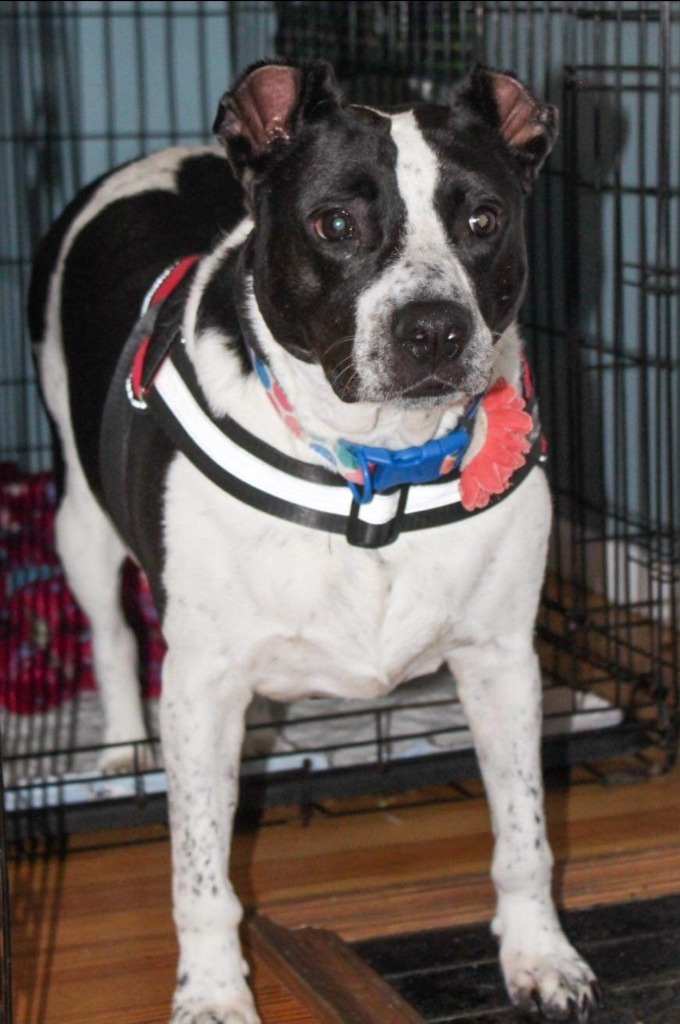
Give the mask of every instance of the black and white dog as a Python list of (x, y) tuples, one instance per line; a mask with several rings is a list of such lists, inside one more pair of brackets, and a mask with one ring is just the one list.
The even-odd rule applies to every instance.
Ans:
[[(122, 167), (92, 185), (69, 206), (38, 252), (29, 303), (43, 392), (63, 449), (66, 481), (57, 520), (57, 542), (70, 582), (89, 618), (110, 744), (144, 737), (133, 639), (119, 609), (119, 574), (130, 553), (149, 576), (168, 645), (163, 674), (161, 726), (171, 808), (175, 918), (181, 951), (172, 1014), (173, 1024), (255, 1024), (258, 1018), (245, 979), (237, 932), (241, 910), (225, 874), (245, 713), (254, 694), (289, 700), (309, 693), (353, 697), (380, 696), (405, 679), (449, 663), (471, 728), (491, 807), (496, 844), (493, 862), (501, 965), (512, 1001), (552, 1018), (587, 1021), (596, 998), (594, 975), (562, 935), (551, 897), (551, 856), (545, 834), (539, 759), (541, 686), (532, 637), (551, 515), (533, 396), (514, 322), (526, 284), (522, 203), (555, 139), (557, 115), (510, 75), (478, 68), (456, 88), (449, 106), (424, 104), (393, 112), (346, 104), (325, 61), (294, 65), (270, 61), (251, 67), (222, 99), (215, 128), (227, 152), (206, 147), (168, 150)], [(117, 747), (103, 761), (107, 770), (123, 769), (131, 748)]]

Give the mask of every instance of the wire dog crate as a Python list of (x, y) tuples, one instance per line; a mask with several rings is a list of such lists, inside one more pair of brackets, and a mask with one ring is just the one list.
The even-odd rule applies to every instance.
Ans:
[[(96, 767), (101, 745), (87, 629), (56, 564), (51, 537), (55, 495), (48, 430), (39, 408), (22, 318), (31, 256), (38, 238), (80, 186), (116, 163), (163, 145), (204, 141), (214, 107), (228, 80), (250, 60), (276, 52), (293, 57), (327, 56), (355, 101), (394, 103), (417, 97), (444, 100), (451, 81), (476, 60), (514, 71), (562, 109), (562, 135), (528, 211), (532, 282), (521, 320), (534, 365), (552, 457), (549, 466), (556, 507), (556, 531), (538, 632), (545, 682), (545, 759), (548, 766), (589, 765), (626, 754), (643, 770), (660, 771), (672, 764), (677, 744), (679, 653), (680, 407), (680, 7), (669, 2), (326, 2), (276, 3), (51, 1), (4, 4), (0, 10), (2, 60), (2, 174), (3, 354), (0, 390), (0, 570), (4, 598), (0, 615), (0, 683), (10, 840), (27, 850), (61, 838), (79, 825), (140, 821), (162, 812), (164, 783), (161, 767), (140, 770), (127, 777), (103, 778)], [(253, 710), (244, 761), (243, 792), (247, 804), (300, 801), (306, 805), (343, 793), (382, 793), (433, 783), (457, 783), (475, 774), (475, 760), (452, 680), (441, 673), (374, 703), (303, 702), (287, 710), (267, 704)], [(126, 600), (142, 641), (145, 685), (152, 719), (163, 646), (145, 581), (131, 571), (125, 582)]]

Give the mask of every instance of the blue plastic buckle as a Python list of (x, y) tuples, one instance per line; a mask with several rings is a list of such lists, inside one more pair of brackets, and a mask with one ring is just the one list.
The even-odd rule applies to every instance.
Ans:
[(347, 448), (358, 461), (364, 477), (364, 485), (347, 481), (357, 505), (365, 504), (371, 501), (374, 493), (380, 493), (405, 484), (419, 484), (433, 482), (441, 476), (441, 464), (446, 457), (454, 457), (452, 469), (458, 467), (470, 443), (470, 427), (459, 425), (456, 429), (443, 437), (429, 441), (424, 444), (395, 451), (385, 448), (356, 445), (345, 441)]

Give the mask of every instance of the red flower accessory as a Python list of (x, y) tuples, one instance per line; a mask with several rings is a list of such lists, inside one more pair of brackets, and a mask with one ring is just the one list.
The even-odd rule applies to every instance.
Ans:
[(508, 488), (513, 473), (524, 464), (531, 446), (528, 437), (533, 425), (532, 418), (525, 410), (524, 400), (513, 387), (501, 378), (496, 382), (483, 399), (481, 404), (487, 419), (487, 434), (482, 448), (462, 470), (460, 478), (460, 490), (462, 505), (468, 511), (486, 507), (491, 497), (502, 493)]

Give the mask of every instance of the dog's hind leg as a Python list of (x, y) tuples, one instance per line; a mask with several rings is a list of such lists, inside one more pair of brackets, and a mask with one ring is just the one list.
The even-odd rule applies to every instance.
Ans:
[(198, 643), (195, 638), (204, 633), (183, 606), (179, 631), (166, 619), (167, 654), (163, 670), (161, 727), (169, 796), (173, 865), (173, 904), (180, 954), (171, 1024), (260, 1024), (245, 978), (246, 967), (241, 955), (238, 930), (242, 910), (228, 879), (227, 869), (232, 823), (238, 792), (240, 752), (243, 738), (245, 713), (251, 695), (235, 678), (226, 683), (224, 652), (212, 650), (209, 641)]
[(500, 637), (456, 651), (449, 660), (473, 737), (491, 811), (495, 843), (492, 871), (498, 899), (493, 929), (500, 939), (500, 959), (511, 1001), (528, 1010), (540, 1009), (546, 1018), (586, 1023), (597, 994), (594, 974), (563, 935), (551, 896), (552, 855), (546, 838), (540, 758), (541, 722), (541, 681), (530, 630), (525, 641)]
[[(135, 748), (131, 743), (146, 739), (138, 674), (138, 654), (136, 640), (125, 620), (121, 602), (121, 570), (126, 554), (123, 544), (92, 493), (79, 457), (71, 420), (68, 378), (62, 343), (59, 310), (59, 285), (62, 271), (54, 271), (45, 318), (44, 335), (34, 347), (43, 398), (50, 415), (58, 461), (58, 481), (63, 491), (55, 522), (56, 546), (71, 589), (90, 622), (94, 671), (104, 710), (104, 743), (115, 745), (101, 753), (100, 768), (106, 772), (121, 772), (136, 766), (144, 767), (148, 759), (145, 746)], [(33, 332), (35, 340), (42, 331), (34, 324)]]
[(105, 722), (104, 743), (116, 745), (104, 751), (100, 758), (100, 768), (107, 773), (120, 772), (136, 767), (146, 767), (148, 759), (145, 746), (138, 747), (136, 758), (133, 742), (146, 739), (138, 674), (138, 656), (136, 640), (124, 617), (121, 601), (121, 571), (126, 555), (125, 548), (92, 494), (79, 464), (72, 460), (67, 463), (64, 495), (56, 517), (56, 545), (69, 583), (80, 605), (90, 621), (94, 670), (103, 706)]

